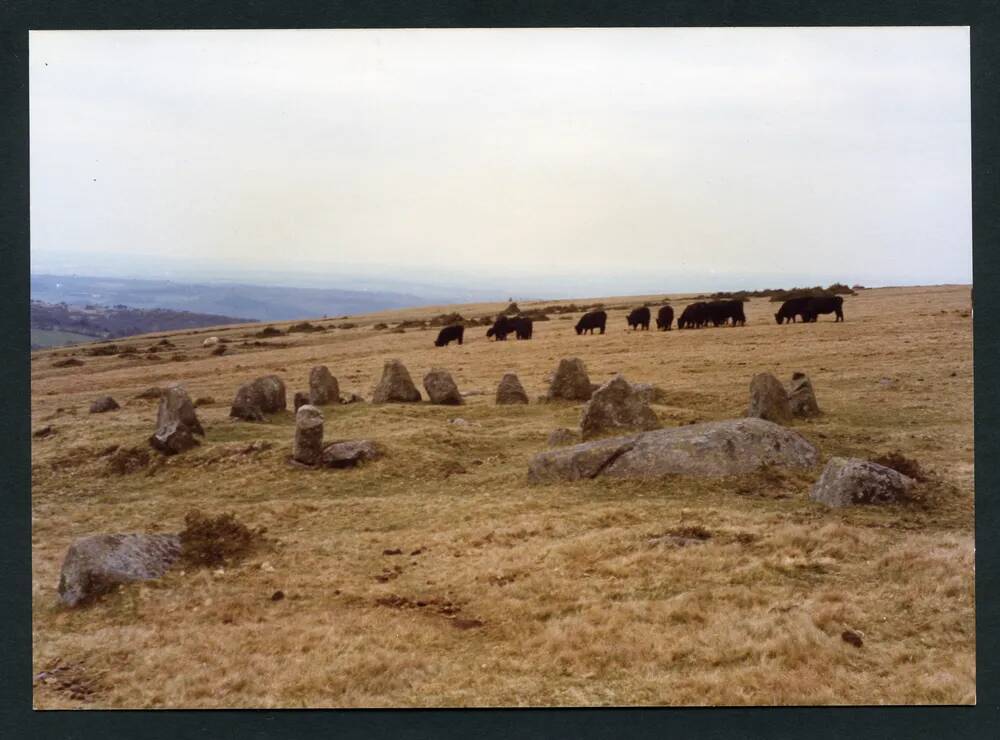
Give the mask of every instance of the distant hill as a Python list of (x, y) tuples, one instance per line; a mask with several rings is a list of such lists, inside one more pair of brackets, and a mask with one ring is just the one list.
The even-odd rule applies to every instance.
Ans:
[(74, 343), (122, 337), (138, 334), (187, 329), (218, 325), (248, 323), (255, 320), (214, 314), (205, 314), (165, 309), (145, 309), (116, 305), (112, 307), (93, 305), (82, 307), (70, 306), (64, 303), (54, 304), (32, 299), (30, 309), (31, 333), (31, 350)]
[(276, 321), (367, 313), (388, 309), (425, 305), (431, 301), (415, 295), (377, 291), (287, 287), (226, 283), (182, 283), (165, 280), (151, 280), (39, 274), (31, 276), (30, 286), (32, 299), (54, 304), (63, 303), (73, 306), (82, 306), (98, 304), (106, 306), (121, 305), (143, 309), (167, 309), (201, 314), (248, 317), (263, 321)]

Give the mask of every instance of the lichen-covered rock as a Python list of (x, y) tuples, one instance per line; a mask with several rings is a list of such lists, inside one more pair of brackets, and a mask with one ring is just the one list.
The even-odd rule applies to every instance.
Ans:
[(496, 405), (525, 404), (529, 404), (529, 399), (527, 394), (517, 375), (513, 373), (505, 373), (497, 387), (495, 401)]
[(256, 379), (241, 386), (238, 390), (230, 410), (230, 417), (253, 421), (260, 421), (264, 419), (264, 414), (273, 413), (287, 409), (286, 392), (284, 382), (276, 375), (268, 375)]
[(546, 398), (550, 400), (560, 400), (583, 401), (589, 400), (592, 394), (592, 386), (583, 361), (578, 358), (565, 358), (560, 361), (559, 365), (552, 378)]
[(364, 398), (360, 395), (356, 393), (351, 392), (342, 394), (339, 399), (341, 404), (364, 403)]
[(581, 422), (582, 439), (591, 439), (604, 433), (616, 431), (647, 431), (660, 428), (662, 425), (656, 415), (628, 382), (619, 374), (598, 389), (584, 407)]
[(373, 392), (372, 403), (378, 404), (393, 402), (411, 403), (421, 401), (421, 395), (415, 386), (407, 369), (399, 359), (385, 361), (382, 377)]
[(293, 449), (293, 458), (298, 462), (308, 465), (315, 465), (319, 463), (323, 452), (323, 415), (319, 408), (308, 404), (300, 407), (296, 413), (296, 428)]
[(655, 403), (661, 403), (665, 401), (666, 397), (666, 393), (662, 388), (650, 383), (633, 383), (632, 387), (639, 399), (648, 404)]
[(342, 468), (353, 467), (361, 463), (378, 459), (382, 454), (377, 444), (369, 440), (350, 440), (336, 442), (326, 445), (323, 450), (321, 460), (323, 466), (335, 468)]
[(761, 373), (754, 376), (750, 385), (750, 402), (747, 416), (759, 418), (781, 424), (787, 423), (791, 420), (792, 416), (787, 393), (784, 387), (771, 373)]
[(182, 386), (173, 386), (164, 390), (161, 396), (157, 413), (156, 430), (149, 440), (150, 445), (155, 449), (167, 455), (178, 454), (196, 446), (198, 442), (193, 435), (204, 436), (204, 431), (198, 419), (190, 398)]
[(448, 405), (462, 405), (464, 401), (453, 378), (446, 369), (434, 368), (423, 377), (423, 384), (431, 404)]
[(317, 366), (311, 369), (309, 380), (309, 404), (316, 406), (339, 402), (340, 393), (338, 380), (330, 372), (326, 366)]
[(118, 403), (110, 396), (103, 396), (93, 401), (89, 409), (89, 413), (104, 413), (109, 411), (118, 410), (120, 407)]
[(813, 467), (818, 461), (818, 450), (797, 432), (761, 419), (748, 418), (704, 423), (588, 442), (538, 453), (529, 464), (528, 479), (534, 483), (564, 480), (571, 481), (601, 476), (642, 479), (673, 475), (716, 477), (752, 472), (764, 464), (804, 468)]
[(832, 507), (869, 504), (888, 504), (902, 502), (908, 500), (914, 480), (890, 468), (863, 459), (834, 457), (830, 459), (819, 478), (810, 491), (810, 498)]
[(58, 589), (60, 599), (67, 606), (74, 607), (100, 594), (108, 592), (118, 584), (161, 577), (180, 557), (181, 548), (179, 536), (159, 534), (104, 534), (78, 539), (70, 546), (63, 561)]
[(814, 389), (808, 377), (804, 373), (794, 372), (790, 384), (787, 390), (789, 405), (792, 414), (797, 417), (810, 417), (819, 415), (821, 412), (815, 397)]

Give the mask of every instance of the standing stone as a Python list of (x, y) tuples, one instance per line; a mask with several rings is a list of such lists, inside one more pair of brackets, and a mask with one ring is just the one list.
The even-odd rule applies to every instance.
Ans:
[(93, 401), (89, 409), (90, 413), (102, 413), (119, 409), (120, 407), (118, 403), (110, 396), (104, 396)]
[(499, 405), (520, 404), (528, 404), (529, 400), (526, 392), (516, 374), (512, 373), (505, 373), (497, 387), (495, 404)]
[(316, 366), (311, 370), (309, 380), (309, 403), (314, 406), (338, 403), (340, 394), (338, 381), (330, 372), (326, 366)]
[(791, 419), (791, 410), (786, 390), (777, 379), (771, 373), (761, 373), (754, 376), (750, 385), (750, 404), (746, 416), (760, 418), (777, 423), (788, 423)]
[(100, 594), (108, 592), (118, 584), (161, 577), (176, 562), (181, 552), (179, 535), (147, 534), (105, 534), (78, 539), (68, 549), (62, 565), (58, 591), (61, 601), (70, 608)]
[(230, 417), (253, 421), (263, 420), (265, 413), (273, 413), (287, 409), (286, 391), (283, 381), (276, 375), (261, 376), (250, 383), (243, 384), (238, 390), (230, 410)]
[(833, 507), (869, 504), (888, 504), (906, 501), (909, 497), (910, 490), (915, 481), (893, 469), (863, 459), (832, 457), (809, 493), (811, 499)]
[(795, 372), (788, 388), (788, 397), (791, 413), (798, 417), (807, 417), (818, 416), (821, 412), (817, 403), (811, 382), (805, 374), (800, 372)]
[(417, 402), (421, 401), (421, 395), (415, 386), (407, 369), (399, 359), (385, 361), (382, 377), (373, 392), (372, 403), (405, 402), (403, 403)]
[(662, 425), (654, 412), (622, 375), (619, 374), (598, 389), (584, 407), (581, 422), (582, 439), (589, 439), (610, 431), (648, 431), (660, 428)]
[(301, 407), (310, 403), (310, 397), (308, 392), (298, 391), (293, 395), (293, 403), (294, 411), (298, 411)]
[(573, 400), (571, 401), (589, 400), (592, 394), (592, 386), (583, 361), (578, 358), (563, 358), (560, 363), (553, 377), (546, 397), (550, 399)]
[(307, 404), (300, 407), (296, 413), (296, 428), (293, 451), (293, 457), (296, 461), (308, 465), (314, 465), (320, 462), (323, 450), (323, 416), (320, 409), (312, 405)]
[(464, 401), (450, 373), (446, 369), (434, 368), (424, 376), (423, 384), (431, 404), (450, 405), (462, 405)]
[(167, 455), (177, 454), (185, 451), (199, 444), (194, 435), (204, 436), (204, 431), (196, 415), (194, 407), (189, 396), (181, 386), (173, 386), (164, 390), (160, 398), (157, 416), (156, 430), (149, 440), (150, 445), (155, 449)]

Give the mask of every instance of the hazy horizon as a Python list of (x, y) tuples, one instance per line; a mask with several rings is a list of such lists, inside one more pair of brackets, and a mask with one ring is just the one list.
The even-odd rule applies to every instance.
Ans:
[(316, 31), (31, 32), (30, 59), (32, 273), (390, 290), (434, 296), (567, 297), (749, 289), (844, 282), (872, 285), (971, 283), (971, 156), (968, 28), (533, 29)]

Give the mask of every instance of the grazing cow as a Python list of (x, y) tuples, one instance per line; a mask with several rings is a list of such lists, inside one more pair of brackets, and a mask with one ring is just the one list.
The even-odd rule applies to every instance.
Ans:
[(803, 316), (805, 321), (812, 322), (816, 321), (819, 314), (823, 314), (836, 313), (835, 322), (844, 320), (842, 308), (843, 302), (842, 296), (825, 296), (821, 297), (812, 298), (805, 304)]
[(806, 305), (811, 300), (810, 296), (786, 300), (774, 315), (776, 322), (780, 325), (786, 322), (795, 323), (796, 316), (801, 316), (804, 322), (806, 319)]
[(437, 347), (446, 346), (452, 341), (457, 340), (459, 345), (463, 345), (464, 326), (460, 325), (451, 325), (440, 330), (437, 338), (434, 343)]
[(648, 330), (651, 318), (649, 307), (642, 307), (632, 310), (627, 318), (627, 323), (629, 327), (636, 330), (641, 327), (644, 330)]
[(605, 332), (607, 316), (606, 311), (601, 310), (590, 312), (583, 315), (576, 325), (575, 330), (578, 336), (587, 331), (593, 334), (594, 329), (599, 329), (602, 336)]
[(658, 312), (656, 321), (658, 330), (670, 331), (672, 322), (673, 322), (674, 312), (672, 306), (662, 306)]
[(707, 324), (710, 318), (709, 314), (708, 305), (704, 302), (696, 302), (686, 306), (678, 320), (678, 329), (693, 328), (699, 328)]
[(525, 317), (517, 317), (513, 318), (501, 315), (487, 332), (487, 337), (493, 337), (498, 341), (505, 341), (508, 335), (512, 333), (516, 334), (517, 339), (531, 339), (533, 331), (533, 323), (532, 319)]
[(745, 325), (746, 319), (743, 308), (743, 301), (735, 300), (717, 300), (706, 304), (709, 318), (715, 327), (724, 325), (731, 319), (734, 327), (738, 324)]

